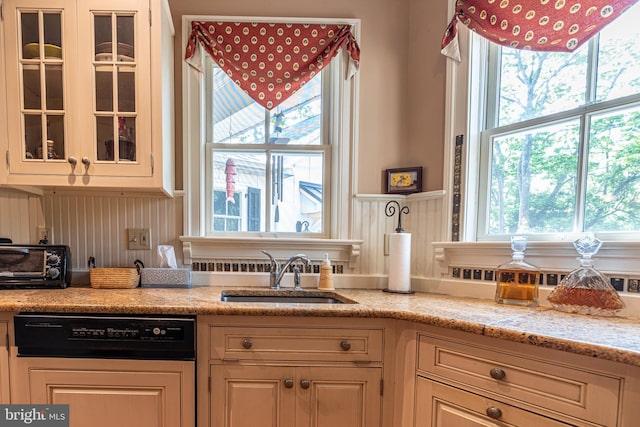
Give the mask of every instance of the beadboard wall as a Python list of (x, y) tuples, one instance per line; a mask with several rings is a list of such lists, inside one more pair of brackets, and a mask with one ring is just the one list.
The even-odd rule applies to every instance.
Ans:
[[(401, 206), (409, 206), (409, 215), (402, 215), (402, 228), (412, 236), (411, 245), (411, 276), (416, 277), (434, 277), (434, 250), (430, 242), (445, 240), (444, 216), (443, 212), (444, 192), (439, 191), (410, 196), (406, 198), (397, 199)], [(395, 216), (387, 217), (385, 213), (385, 206), (389, 200), (394, 200), (387, 195), (357, 195), (354, 201), (353, 230), (352, 238), (363, 241), (360, 257), (356, 274), (374, 275), (378, 276), (387, 274), (389, 257), (384, 255), (385, 234), (393, 233), (397, 226), (397, 211)]]
[[(49, 194), (38, 196), (11, 190), (0, 190), (0, 236), (10, 237), (16, 242), (37, 243), (39, 227), (45, 226), (50, 232), (50, 243), (67, 244), (72, 248), (74, 271), (86, 271), (88, 257), (94, 256), (99, 267), (132, 265), (133, 260), (140, 259), (148, 266), (157, 266), (155, 247), (159, 244), (175, 246), (179, 264), (181, 260), (181, 246), (178, 237), (182, 234), (183, 214), (183, 196), (178, 192), (174, 198), (136, 196), (113, 194), (82, 195), (66, 194)], [(353, 239), (363, 240), (358, 264), (350, 274), (361, 275), (384, 276), (388, 270), (388, 256), (384, 256), (384, 235), (395, 231), (398, 216), (391, 218), (385, 216), (385, 205), (392, 197), (385, 195), (359, 195), (354, 198), (353, 215)], [(410, 207), (410, 214), (402, 216), (403, 228), (412, 235), (412, 251), (411, 274), (418, 277), (433, 277), (434, 269), (433, 264), (434, 252), (430, 242), (443, 240), (443, 191), (398, 198), (401, 205)], [(126, 249), (126, 228), (144, 228), (151, 229), (152, 251), (131, 251)]]
[[(173, 198), (150, 196), (112, 195), (95, 195), (47, 194), (42, 199), (45, 223), (51, 231), (51, 242), (58, 244), (68, 244), (72, 250), (74, 271), (86, 270), (89, 256), (95, 257), (97, 267), (132, 266), (134, 260), (139, 259), (148, 267), (157, 266), (156, 245), (170, 245), (176, 247), (176, 254), (179, 263), (181, 262), (178, 238), (182, 231), (183, 198), (179, 195)], [(150, 228), (152, 250), (127, 250), (127, 232), (128, 228)]]
[(0, 188), (0, 237), (10, 238), (14, 243), (37, 243), (37, 226), (44, 223), (43, 214), (41, 206), (41, 198), (33, 196), (25, 192), (9, 189)]

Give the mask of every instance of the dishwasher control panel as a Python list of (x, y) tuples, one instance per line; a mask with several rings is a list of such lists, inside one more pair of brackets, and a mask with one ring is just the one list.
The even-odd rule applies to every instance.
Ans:
[(70, 314), (50, 313), (19, 313), (14, 318), (15, 338), (19, 356), (81, 357), (153, 359), (172, 360), (189, 360), (195, 358), (195, 316), (143, 315)]

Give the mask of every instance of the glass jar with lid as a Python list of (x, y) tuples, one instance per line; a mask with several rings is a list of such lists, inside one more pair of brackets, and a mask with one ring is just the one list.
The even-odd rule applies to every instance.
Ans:
[(574, 246), (580, 256), (578, 260), (581, 266), (569, 273), (547, 297), (554, 309), (561, 311), (572, 313), (606, 316), (613, 316), (624, 307), (624, 303), (605, 275), (598, 271), (593, 265), (592, 256), (596, 254), (602, 245), (601, 241), (590, 234), (574, 241)]
[(511, 236), (512, 259), (510, 262), (503, 264), (498, 267), (496, 272), (497, 280), (495, 299), (496, 303), (529, 306), (538, 306), (538, 281), (540, 276), (540, 272), (538, 268), (524, 261), (524, 254), (527, 243), (527, 236)]

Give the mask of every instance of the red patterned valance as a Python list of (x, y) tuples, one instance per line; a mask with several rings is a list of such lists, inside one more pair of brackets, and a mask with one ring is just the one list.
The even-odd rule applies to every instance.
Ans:
[(457, 22), (459, 21), (480, 35), (498, 44), (514, 48), (547, 51), (572, 52), (597, 33), (605, 26), (622, 14), (626, 9), (639, 0), (457, 0), (455, 15), (448, 27), (442, 42), (442, 53), (452, 58), (459, 60), (457, 40)]
[(200, 68), (198, 43), (227, 74), (253, 99), (267, 109), (272, 109), (288, 98), (326, 66), (342, 47), (346, 48), (350, 55), (349, 78), (358, 69), (360, 53), (359, 47), (348, 26), (317, 24), (265, 23), (247, 22), (192, 22), (192, 31), (186, 49), (185, 59), (196, 68)]

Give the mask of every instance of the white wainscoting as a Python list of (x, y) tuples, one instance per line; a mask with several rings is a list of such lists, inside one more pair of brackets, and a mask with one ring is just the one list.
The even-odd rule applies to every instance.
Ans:
[(391, 200), (397, 200), (401, 207), (409, 206), (409, 215), (402, 215), (402, 227), (404, 231), (412, 234), (411, 247), (411, 277), (434, 277), (434, 252), (431, 242), (445, 238), (444, 213), (443, 215), (444, 192), (438, 191), (407, 196), (394, 197), (389, 195), (357, 195), (354, 200), (353, 239), (363, 240), (357, 273), (369, 275), (386, 275), (388, 271), (388, 261), (389, 257), (384, 255), (384, 244), (385, 234), (394, 233), (397, 226), (397, 211), (394, 217), (387, 217), (385, 213), (385, 205)]
[[(157, 266), (155, 247), (159, 244), (175, 246), (179, 265), (182, 261), (182, 247), (179, 238), (183, 229), (183, 197), (179, 191), (174, 198), (112, 194), (81, 195), (69, 194), (48, 194), (37, 196), (11, 190), (0, 190), (0, 236), (10, 237), (16, 242), (37, 243), (38, 227), (45, 225), (50, 231), (50, 244), (68, 244), (72, 250), (74, 272), (86, 271), (88, 256), (95, 256), (98, 267), (130, 266), (135, 259), (140, 259), (148, 266)], [(350, 271), (350, 275), (384, 279), (388, 271), (388, 256), (384, 256), (384, 237), (386, 233), (394, 233), (398, 217), (388, 218), (384, 210), (387, 201), (397, 199), (401, 206), (408, 206), (411, 212), (402, 219), (404, 230), (412, 234), (412, 251), (411, 274), (414, 279), (439, 277), (439, 270), (434, 268), (434, 250), (431, 242), (444, 240), (445, 230), (443, 215), (444, 192), (432, 192), (405, 196), (373, 195), (357, 195), (353, 200), (353, 230), (351, 238), (363, 241), (360, 255), (355, 269)], [(126, 228), (151, 228), (152, 251), (127, 251)]]
[[(156, 245), (169, 245), (174, 246), (179, 263), (181, 263), (181, 248), (178, 237), (182, 232), (183, 205), (181, 193), (173, 198), (109, 194), (85, 195), (61, 194), (46, 194), (43, 199), (46, 226), (51, 229), (51, 243), (70, 245), (72, 252), (73, 271), (86, 271), (88, 258), (94, 255), (97, 267), (133, 266), (133, 261), (140, 258), (146, 266), (157, 267)], [(150, 228), (152, 251), (127, 250), (127, 228)]]
[(16, 190), (0, 188), (0, 237), (10, 238), (14, 243), (27, 244), (34, 244), (38, 242), (37, 226), (43, 224), (43, 214), (41, 206), (41, 198), (32, 194)]

